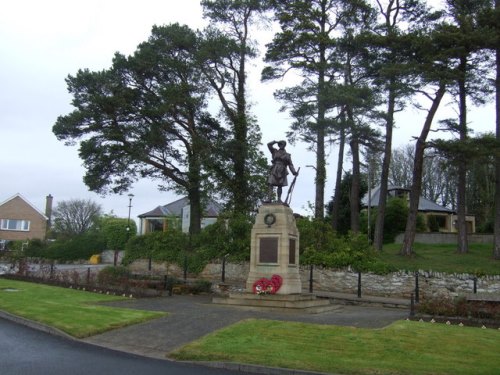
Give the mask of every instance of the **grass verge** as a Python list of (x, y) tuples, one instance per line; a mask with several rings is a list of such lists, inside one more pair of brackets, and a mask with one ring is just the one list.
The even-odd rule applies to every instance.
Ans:
[(483, 275), (498, 275), (500, 271), (500, 261), (492, 259), (492, 244), (469, 244), (469, 251), (466, 255), (457, 253), (457, 244), (427, 244), (415, 243), (413, 247), (414, 255), (410, 257), (398, 255), (402, 244), (388, 244), (384, 245), (383, 250), (380, 254), (380, 259), (398, 269), (412, 271), (420, 270), (450, 273), (465, 273)]
[(166, 313), (111, 307), (99, 305), (99, 303), (124, 299), (123, 297), (110, 296), (63, 288), (5, 279), (0, 279), (0, 309), (10, 313), (57, 328), (75, 337), (80, 338), (86, 337), (114, 329), (160, 317)]
[(500, 366), (500, 357), (497, 352), (500, 345), (500, 332), (495, 330), (406, 321), (399, 321), (383, 329), (370, 329), (262, 320), (247, 320), (218, 331), (171, 353), (171, 357), (179, 360), (218, 361), (234, 362), (332, 373), (353, 374), (450, 374), (456, 375), (475, 374), (496, 374)]

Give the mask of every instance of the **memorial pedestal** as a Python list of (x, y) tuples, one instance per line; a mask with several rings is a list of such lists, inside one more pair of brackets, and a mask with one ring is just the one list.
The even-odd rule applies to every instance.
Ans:
[[(335, 308), (328, 299), (317, 299), (315, 295), (309, 294), (302, 294), (302, 287), (300, 279), (299, 260), (299, 234), (292, 211), (288, 206), (276, 203), (268, 203), (260, 207), (251, 232), (251, 246), (250, 271), (246, 283), (246, 293), (232, 293), (225, 297), (213, 297), (213, 303), (258, 310), (276, 310), (292, 312), (313, 313), (319, 313), (331, 310)], [(281, 285), (275, 294), (254, 294), (254, 284), (262, 278), (270, 279), (277, 274), (281, 279)]]
[(253, 293), (253, 286), (255, 282), (262, 278), (266, 278), (270, 279), (274, 274), (279, 275), (282, 279), (282, 285), (276, 294), (300, 294), (302, 291), (299, 269), (299, 233), (297, 229), (293, 212), (290, 208), (282, 204), (276, 204), (271, 203), (262, 205), (259, 209), (251, 234), (251, 247), (250, 270), (246, 285), (246, 289), (248, 293)]

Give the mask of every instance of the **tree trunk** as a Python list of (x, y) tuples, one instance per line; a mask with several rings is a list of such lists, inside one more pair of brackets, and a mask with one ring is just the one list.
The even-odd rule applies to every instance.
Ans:
[[(199, 157), (198, 153), (192, 152), (194, 153), (190, 156), (188, 177), (189, 181), (189, 185), (187, 189), (190, 208), (190, 220), (189, 235), (195, 235), (201, 232), (201, 223), (203, 212), (201, 205), (201, 194), (200, 190), (201, 182), (201, 178), (200, 173), (201, 169)], [(193, 149), (197, 149), (197, 141), (193, 140)]]
[(326, 177), (325, 148), (325, 141), (324, 118), (324, 112), (322, 118), (323, 119), (318, 119), (317, 141), (316, 160), (316, 180), (315, 203), (315, 219), (324, 219), (324, 193)]
[(325, 80), (326, 52), (326, 48), (324, 45), (320, 45), (320, 60), (322, 68), (319, 70), (318, 79), (318, 92), (317, 96), (318, 104), (317, 136), (316, 165), (316, 182), (315, 211), (315, 219), (324, 219), (324, 193), (326, 178), (325, 146), (325, 116), (326, 112), (325, 95)]
[(412, 247), (415, 239), (419, 200), (421, 194), (424, 156), (426, 140), (430, 130), (434, 117), (446, 90), (446, 85), (442, 83), (437, 92), (427, 116), (420, 135), (416, 142), (414, 159), (413, 176), (413, 180), (410, 195), (409, 212), (406, 225), (403, 243), (400, 253), (402, 255), (410, 256), (412, 253)]
[(190, 220), (189, 235), (195, 235), (201, 232), (201, 228), (202, 210), (201, 203), (201, 199), (199, 189), (194, 188), (188, 192), (188, 196), (190, 204)]
[(392, 137), (394, 122), (394, 115), (396, 98), (395, 89), (395, 79), (391, 77), (391, 81), (389, 84), (389, 93), (388, 110), (386, 116), (386, 128), (384, 154), (382, 166), (379, 196), (379, 200), (377, 208), (377, 214), (374, 235), (374, 246), (377, 251), (382, 251), (383, 243), (385, 212), (387, 199), (388, 185), (389, 169), (391, 160), (392, 146)]
[[(458, 158), (458, 165), (457, 172), (458, 176), (457, 207), (457, 229), (458, 233), (457, 240), (458, 252), (462, 254), (468, 252), (466, 213), (466, 179), (467, 167), (466, 156), (461, 154)], [(458, 83), (459, 89), (459, 137), (461, 141), (465, 141), (467, 138), (467, 108), (466, 97), (467, 93), (466, 82), (467, 59), (462, 56), (459, 69), (462, 75), (459, 79)]]
[[(234, 202), (234, 208), (237, 213), (247, 213), (252, 209), (249, 200), (249, 189), (248, 176), (246, 164), (248, 160), (248, 131), (246, 107), (246, 42), (247, 34), (245, 33), (241, 40), (242, 45), (240, 55), (237, 82), (237, 86), (235, 94), (236, 106), (236, 117), (234, 125), (234, 133), (237, 150), (234, 150), (234, 177), (235, 181)], [(244, 24), (245, 30), (248, 28)]]
[(350, 221), (351, 231), (355, 234), (359, 233), (359, 218), (360, 206), (359, 202), (360, 190), (360, 171), (359, 148), (359, 144), (357, 138), (353, 137), (350, 143), (352, 155), (352, 161), (353, 165), (352, 170), (352, 175), (350, 197)]
[[(494, 246), (493, 255), (495, 259), (500, 260), (500, 156), (496, 154), (495, 161), (495, 173), (496, 177), (495, 186), (495, 212), (494, 235)], [(497, 47), (496, 52), (496, 79), (495, 83), (496, 95), (496, 138), (499, 143), (500, 141), (500, 47)], [(495, 0), (495, 8), (497, 12), (500, 12), (500, 0)]]
[(332, 220), (331, 224), (334, 231), (338, 231), (338, 226), (340, 202), (341, 189), (342, 177), (342, 173), (345, 143), (345, 130), (343, 125), (340, 130), (339, 145), (338, 160), (337, 167), (336, 180), (333, 200), (332, 209)]

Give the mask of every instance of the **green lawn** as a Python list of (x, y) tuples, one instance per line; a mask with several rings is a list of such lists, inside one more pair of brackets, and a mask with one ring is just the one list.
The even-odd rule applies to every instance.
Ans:
[(495, 275), (500, 274), (500, 261), (492, 258), (492, 245), (484, 244), (469, 244), (469, 253), (465, 254), (458, 254), (456, 244), (434, 244), (430, 245), (426, 244), (415, 243), (413, 247), (415, 254), (409, 257), (399, 255), (401, 244), (385, 244), (380, 256), (383, 261), (392, 265), (399, 269), (412, 271), (421, 270), (430, 270), (449, 273), (469, 273), (473, 274), (478, 272), (482, 274)]
[(170, 355), (177, 360), (224, 361), (315, 371), (348, 374), (444, 374), (463, 375), (498, 374), (500, 367), (500, 331), (495, 330), (406, 321), (399, 321), (383, 329), (369, 329), (262, 320), (247, 320), (218, 331), (183, 347)]
[(99, 305), (100, 302), (120, 300), (124, 298), (44, 285), (5, 279), (0, 279), (0, 309), (13, 314), (57, 328), (77, 338), (81, 338), (97, 334), (106, 331), (166, 315), (164, 313), (111, 307)]

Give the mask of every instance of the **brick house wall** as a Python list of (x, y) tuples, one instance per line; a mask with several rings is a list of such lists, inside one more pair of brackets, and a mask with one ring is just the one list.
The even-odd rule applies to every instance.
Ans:
[(33, 206), (21, 196), (17, 194), (0, 205), (0, 219), (19, 220), (29, 220), (29, 230), (10, 230), (0, 229), (0, 239), (13, 241), (14, 240), (45, 239), (47, 227), (47, 217)]

